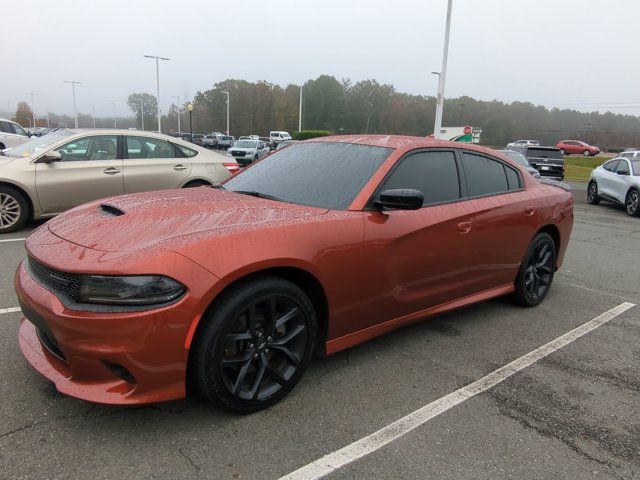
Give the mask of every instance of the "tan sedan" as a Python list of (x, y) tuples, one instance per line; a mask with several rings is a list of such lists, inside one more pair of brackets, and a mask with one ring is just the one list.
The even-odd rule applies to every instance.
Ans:
[(238, 170), (238, 164), (233, 160), (177, 138), (150, 132), (110, 129), (92, 130), (59, 130), (0, 153), (0, 234), (17, 230), (29, 219), (47, 218), (86, 202), (109, 196), (146, 191), (210, 185), (223, 181)]

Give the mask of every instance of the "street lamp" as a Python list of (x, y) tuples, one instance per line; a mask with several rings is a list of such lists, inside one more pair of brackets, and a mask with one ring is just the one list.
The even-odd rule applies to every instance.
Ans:
[(190, 137), (190, 141), (194, 142), (193, 141), (192, 124), (192, 115), (193, 107), (192, 103), (188, 103), (187, 107), (189, 114), (189, 125)]
[(95, 130), (96, 126), (95, 111), (95, 107), (96, 106), (92, 105), (90, 107), (92, 110), (93, 127)]
[(31, 97), (31, 101), (32, 117), (33, 127), (36, 128), (35, 115), (34, 96), (37, 94), (32, 92), (28, 92), (24, 94), (26, 95), (30, 95)]
[(117, 129), (117, 124), (116, 107), (116, 103), (112, 102), (109, 103), (113, 106), (114, 118), (114, 128)]
[(68, 83), (72, 85), (73, 98), (74, 118), (74, 123), (76, 130), (78, 127), (78, 122), (76, 105), (75, 86), (76, 84), (80, 84), (82, 82), (76, 81), (64, 81), (64, 83)]
[(157, 114), (158, 132), (161, 133), (161, 119), (160, 98), (160, 92), (159, 69), (159, 60), (163, 60), (167, 61), (171, 59), (162, 57), (149, 55), (144, 55), (145, 58), (155, 59), (156, 63), (156, 69), (157, 91)]
[(444, 94), (446, 74), (448, 54), (451, 18), (452, 0), (448, 0), (447, 7), (447, 12), (444, 44), (442, 64), (442, 68), (439, 74), (439, 80), (437, 98), (434, 132), (434, 138), (437, 139), (441, 138), (443, 106), (444, 106)]
[(230, 98), (229, 93), (228, 91), (224, 91), (221, 93), (226, 94), (227, 98), (226, 101), (227, 105), (226, 120), (227, 130), (225, 134), (230, 135), (229, 115), (230, 103)]
[(181, 133), (180, 107), (180, 103), (179, 96), (174, 96), (171, 98), (176, 98), (177, 100), (177, 113), (178, 133)]

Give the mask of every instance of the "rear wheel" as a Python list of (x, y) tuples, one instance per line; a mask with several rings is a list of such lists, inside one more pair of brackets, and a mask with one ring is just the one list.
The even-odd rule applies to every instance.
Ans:
[(588, 185), (587, 194), (587, 201), (589, 204), (596, 205), (600, 203), (600, 198), (598, 195), (598, 189), (597, 185), (595, 181), (591, 181)]
[(29, 205), (27, 199), (18, 191), (10, 187), (0, 186), (0, 234), (13, 232), (21, 228), (27, 220), (29, 216)]
[(535, 236), (526, 253), (520, 268), (520, 270), (515, 282), (515, 300), (519, 305), (527, 307), (532, 307), (537, 305), (543, 301), (549, 290), (554, 276), (556, 260), (556, 248), (555, 243), (550, 235), (546, 233), (540, 233)]
[(631, 216), (640, 216), (640, 192), (635, 189), (631, 189), (628, 193), (626, 197), (625, 205), (627, 213)]
[(266, 408), (283, 398), (298, 383), (306, 368), (314, 350), (316, 330), (316, 316), (312, 305), (306, 294), (294, 284), (278, 277), (264, 276), (242, 282), (223, 295), (212, 310), (203, 319), (194, 344), (190, 361), (191, 382), (205, 398), (233, 410), (246, 413)]
[(210, 185), (208, 182), (204, 181), (192, 181), (188, 183), (182, 188), (193, 188), (202, 186), (206, 186)]

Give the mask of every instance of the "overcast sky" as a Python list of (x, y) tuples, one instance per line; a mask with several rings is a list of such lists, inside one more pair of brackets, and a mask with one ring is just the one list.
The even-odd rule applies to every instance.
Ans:
[[(372, 78), (394, 85), (401, 92), (435, 96), (438, 79), (428, 72), (440, 70), (447, 0), (332, 0), (204, 1), (182, 0), (31, 0), (15, 2), (2, 9), (2, 72), (0, 83), (0, 111), (6, 110), (8, 100), (13, 111), (17, 102), (31, 99), (24, 92), (35, 92), (35, 114), (72, 112), (71, 87), (62, 80), (82, 81), (77, 88), (77, 110), (87, 113), (94, 104), (97, 116), (110, 116), (116, 101), (119, 116), (131, 114), (125, 103), (128, 93), (145, 91), (155, 94), (155, 61), (143, 58), (145, 53), (171, 58), (161, 64), (161, 102), (164, 112), (177, 94), (182, 100), (224, 79), (266, 80), (280, 85), (297, 84), (324, 73), (355, 81)], [(485, 100), (521, 100), (552, 106), (640, 115), (640, 105), (637, 19), (640, 14), (640, 0), (454, 0), (446, 97), (466, 95)]]

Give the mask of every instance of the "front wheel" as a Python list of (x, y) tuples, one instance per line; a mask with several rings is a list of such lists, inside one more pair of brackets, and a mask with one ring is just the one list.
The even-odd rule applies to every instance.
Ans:
[(591, 153), (589, 150), (584, 150), (583, 152), (583, 156), (588, 157), (592, 154)]
[(0, 186), (0, 234), (13, 232), (20, 229), (25, 223), (29, 216), (29, 205), (26, 198), (18, 191), (10, 187)]
[(635, 189), (631, 189), (628, 193), (626, 197), (625, 205), (627, 213), (631, 216), (640, 216), (640, 192)]
[(556, 260), (556, 248), (555, 243), (550, 235), (546, 233), (539, 233), (534, 238), (527, 250), (515, 282), (515, 300), (517, 304), (526, 307), (532, 307), (537, 305), (543, 301), (549, 290), (554, 276)]
[(598, 205), (600, 202), (600, 198), (598, 195), (598, 189), (597, 185), (595, 181), (591, 181), (588, 185), (587, 194), (587, 202), (590, 204), (594, 205)]
[(560, 149), (560, 151), (563, 156), (566, 155), (566, 151), (564, 149)]
[(311, 358), (314, 349), (316, 332), (316, 313), (307, 295), (296, 285), (279, 277), (264, 276), (247, 280), (237, 285), (223, 295), (211, 311), (206, 314), (198, 330), (190, 359), (190, 378), (192, 383), (205, 398), (235, 411), (246, 413), (263, 409), (279, 401), (295, 386), (302, 376)]

